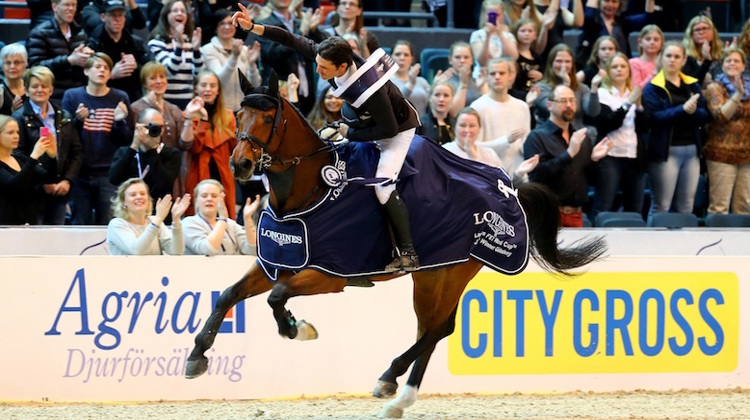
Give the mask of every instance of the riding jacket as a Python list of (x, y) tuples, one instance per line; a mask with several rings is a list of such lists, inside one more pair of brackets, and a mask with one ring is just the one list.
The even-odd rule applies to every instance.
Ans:
[[(357, 114), (359, 122), (349, 126), (347, 137), (350, 141), (372, 141), (392, 138), (401, 132), (421, 126), (418, 113), (392, 82), (388, 81), (383, 87), (377, 91), (359, 108), (351, 107)], [(293, 49), (310, 60), (315, 60), (317, 43), (308, 39), (273, 26), (265, 26), (265, 31), (263, 37)], [(354, 64), (359, 67), (365, 63), (364, 59), (357, 54), (353, 54)], [(338, 87), (332, 78), (329, 82), (334, 88)]]

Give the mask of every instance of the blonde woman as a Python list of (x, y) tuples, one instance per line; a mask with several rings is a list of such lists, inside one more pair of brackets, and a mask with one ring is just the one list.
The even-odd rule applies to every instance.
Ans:
[(704, 84), (711, 81), (711, 76), (720, 72), (720, 60), (722, 55), (723, 45), (718, 35), (718, 31), (710, 18), (703, 15), (699, 15), (690, 20), (686, 28), (682, 43), (687, 52), (687, 60), (682, 70), (682, 73), (697, 78), (700, 83)]
[[(131, 178), (120, 185), (112, 204), (112, 210), (115, 217), (108, 223), (106, 240), (110, 255), (160, 255), (165, 252), (172, 255), (182, 255), (184, 251), (184, 238), (180, 219), (190, 205), (190, 195), (186, 194), (172, 202), (172, 196), (168, 194), (163, 198), (157, 200), (155, 214), (151, 215), (154, 209), (154, 205), (147, 185), (141, 178)], [(172, 224), (171, 229), (166, 227), (163, 222), (171, 212)]]
[(480, 28), (472, 33), (470, 37), (470, 43), (473, 55), (481, 68), (485, 68), (491, 59), (503, 56), (518, 58), (518, 54), (515, 37), (508, 30), (507, 26), (503, 24), (504, 14), (504, 3), (500, 0), (484, 0), (482, 4), (482, 10), (480, 14)]
[(243, 210), (244, 228), (233, 220), (228, 218), (228, 214), (224, 199), (224, 186), (214, 179), (208, 179), (200, 182), (194, 190), (195, 202), (194, 201), (195, 215), (187, 217), (183, 220), (183, 228), (187, 255), (256, 255), (256, 228), (254, 224), (253, 217), (260, 205), (260, 196), (256, 196), (254, 201), (249, 197)]

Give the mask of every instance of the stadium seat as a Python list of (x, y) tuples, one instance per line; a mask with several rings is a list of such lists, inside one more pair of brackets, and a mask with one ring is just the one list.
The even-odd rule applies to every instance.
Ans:
[(595, 221), (595, 225), (598, 227), (646, 227), (646, 223), (643, 219), (640, 213), (634, 212), (602, 212), (597, 214)]
[(438, 70), (444, 70), (448, 68), (449, 48), (424, 48), (420, 54), (421, 74), (431, 85), (434, 76)]
[(660, 212), (652, 215), (647, 226), (654, 227), (678, 228), (689, 227), (699, 227), (699, 220), (697, 216), (691, 213), (674, 213)]
[(722, 214), (714, 213), (706, 216), (705, 221), (705, 226), (708, 227), (750, 227), (750, 215), (738, 214)]

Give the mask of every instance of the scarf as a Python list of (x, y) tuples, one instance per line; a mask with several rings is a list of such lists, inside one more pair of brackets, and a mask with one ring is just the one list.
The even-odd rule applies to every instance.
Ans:
[[(736, 87), (724, 73), (719, 74), (716, 79), (716, 80), (721, 83), (726, 89), (730, 97), (737, 91)], [(744, 91), (742, 95), (741, 101), (744, 102), (750, 101), (750, 76), (744, 74), (741, 75)]]

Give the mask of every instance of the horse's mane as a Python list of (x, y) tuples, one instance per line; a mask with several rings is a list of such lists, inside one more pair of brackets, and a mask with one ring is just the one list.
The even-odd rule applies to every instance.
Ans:
[(241, 102), (241, 106), (267, 111), (273, 108), (277, 108), (279, 104), (278, 100), (283, 100), (296, 114), (303, 123), (311, 132), (315, 133), (315, 137), (320, 140), (316, 130), (312, 126), (305, 116), (301, 112), (299, 109), (287, 100), (273, 92), (268, 86), (260, 86), (253, 89), (253, 91), (245, 96)]

